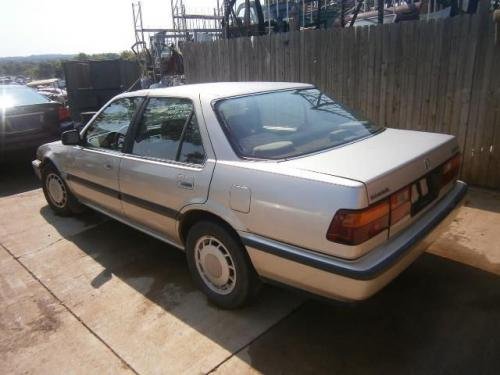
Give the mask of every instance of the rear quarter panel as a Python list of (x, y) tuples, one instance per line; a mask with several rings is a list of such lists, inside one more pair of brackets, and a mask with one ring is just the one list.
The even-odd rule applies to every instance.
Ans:
[[(368, 203), (365, 186), (359, 182), (326, 175), (286, 168), (278, 162), (244, 161), (217, 161), (210, 189), (209, 202), (222, 207), (227, 211), (226, 218), (237, 230), (245, 231), (293, 245), (345, 258), (356, 258), (386, 239), (388, 234), (384, 232), (359, 246), (347, 246), (331, 242), (326, 239), (327, 230), (336, 211), (341, 208), (354, 208), (365, 207)], [(230, 190), (243, 187), (249, 191), (249, 211), (240, 210), (241, 202), (234, 202)]]

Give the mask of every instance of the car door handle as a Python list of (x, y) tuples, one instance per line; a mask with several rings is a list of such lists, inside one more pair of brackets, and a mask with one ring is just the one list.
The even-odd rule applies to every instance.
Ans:
[(106, 170), (112, 170), (113, 168), (114, 167), (110, 164), (105, 164), (104, 167)]
[(179, 181), (178, 183), (178, 187), (179, 186), (183, 188), (189, 189), (193, 189), (194, 185), (192, 182), (186, 181)]
[(181, 174), (177, 176), (177, 186), (184, 189), (188, 189), (192, 190), (194, 187), (194, 178), (192, 177), (188, 177), (182, 174)]

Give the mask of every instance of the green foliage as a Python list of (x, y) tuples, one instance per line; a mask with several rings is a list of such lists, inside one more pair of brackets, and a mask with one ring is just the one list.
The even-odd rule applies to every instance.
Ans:
[(128, 60), (131, 61), (136, 60), (136, 56), (135, 55), (132, 51), (128, 50), (125, 50), (120, 53), (120, 58), (124, 60)]
[(62, 63), (67, 60), (77, 60), (81, 61), (92, 60), (105, 60), (116, 59), (135, 60), (135, 56), (133, 52), (127, 50), (120, 53), (121, 54), (113, 53), (87, 54), (82, 52), (76, 55), (65, 58), (41, 60), (37, 59), (35, 55), (32, 59), (28, 58), (16, 58), (0, 59), (0, 76), (17, 76), (22, 75), (33, 79), (60, 78), (64, 78), (64, 73)]

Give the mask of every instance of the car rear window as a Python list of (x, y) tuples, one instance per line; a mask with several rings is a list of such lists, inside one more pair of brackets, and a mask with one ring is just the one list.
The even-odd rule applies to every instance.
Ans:
[(234, 149), (240, 156), (245, 157), (264, 159), (280, 159), (294, 157), (315, 152), (348, 143), (369, 136), (382, 128), (367, 121), (362, 120), (337, 102), (327, 96), (317, 89), (311, 88), (271, 92), (233, 98), (224, 99), (216, 103), (215, 110)]
[(6, 108), (18, 106), (41, 104), (50, 102), (50, 100), (32, 89), (24, 86), (0, 86), (0, 108)]

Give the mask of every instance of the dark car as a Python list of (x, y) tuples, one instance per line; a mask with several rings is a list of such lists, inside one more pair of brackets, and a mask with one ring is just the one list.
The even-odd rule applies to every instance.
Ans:
[(67, 129), (71, 121), (68, 109), (62, 104), (52, 101), (28, 87), (19, 85), (1, 85), (0, 90), (0, 160), (4, 159), (15, 152), (32, 150), (42, 144), (55, 140), (59, 138), (62, 130)]

